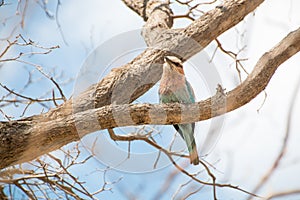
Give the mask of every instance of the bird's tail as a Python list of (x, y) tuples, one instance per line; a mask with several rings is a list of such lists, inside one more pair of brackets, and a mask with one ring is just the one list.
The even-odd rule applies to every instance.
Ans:
[(191, 144), (191, 148), (189, 148), (190, 162), (195, 165), (198, 165), (199, 163), (199, 159), (196, 145), (194, 139)]
[(179, 125), (174, 125), (175, 128), (179, 133), (184, 140), (188, 148), (189, 153), (190, 157), (190, 162), (195, 165), (198, 165), (200, 161), (199, 160), (196, 144), (194, 136), (194, 125), (192, 124), (181, 124)]

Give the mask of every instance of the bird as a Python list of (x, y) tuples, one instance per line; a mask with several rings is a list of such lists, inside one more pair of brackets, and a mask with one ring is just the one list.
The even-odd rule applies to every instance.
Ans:
[[(195, 103), (195, 95), (193, 89), (191, 85), (187, 80), (183, 68), (183, 64), (181, 60), (177, 57), (173, 56), (165, 56), (164, 58), (163, 71), (161, 79), (158, 94), (159, 92), (159, 99), (160, 103), (176, 103), (176, 102), (184, 104)], [(199, 165), (199, 159), (198, 155), (197, 148), (194, 136), (195, 123), (188, 123), (186, 124), (175, 124), (173, 125), (177, 132), (178, 132), (185, 142), (189, 151), (190, 163), (194, 165)]]

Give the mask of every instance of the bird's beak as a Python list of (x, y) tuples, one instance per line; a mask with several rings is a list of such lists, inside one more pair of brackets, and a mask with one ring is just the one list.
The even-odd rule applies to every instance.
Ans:
[(174, 68), (173, 63), (168, 57), (165, 57), (164, 60), (167, 64), (168, 63), (171, 68)]
[(170, 60), (168, 57), (164, 57), (164, 61), (170, 64), (171, 61)]

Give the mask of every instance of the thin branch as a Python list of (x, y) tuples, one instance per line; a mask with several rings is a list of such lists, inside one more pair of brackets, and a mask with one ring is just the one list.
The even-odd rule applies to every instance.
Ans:
[(240, 188), (241, 187), (230, 185), (232, 184), (222, 184), (216, 183), (216, 179), (214, 175), (211, 172), (209, 168), (204, 162), (200, 160), (201, 165), (205, 168), (205, 170), (212, 179), (212, 183), (203, 181), (197, 178), (196, 177), (195, 175), (191, 174), (176, 163), (174, 159), (173, 160), (172, 155), (177, 155), (160, 146), (156, 143), (152, 141), (147, 137), (143, 135), (124, 135), (126, 136), (120, 135), (116, 135), (112, 129), (108, 129), (109, 134), (111, 138), (111, 139), (121, 141), (130, 141), (139, 140), (143, 141), (162, 152), (166, 155), (174, 166), (179, 171), (193, 180), (199, 183), (204, 185), (208, 185), (213, 187), (213, 196), (215, 200), (217, 200), (216, 189), (216, 187), (226, 187), (237, 190), (242, 192), (253, 196), (258, 197), (256, 194), (252, 193)]
[[(44, 102), (53, 101), (53, 98), (46, 99), (32, 98), (21, 94), (14, 91), (10, 89), (6, 86), (0, 83), (0, 86), (6, 90), (10, 93), (15, 95), (19, 97), (30, 101), (29, 104), (33, 102)], [(3, 100), (1, 101), (14, 102), (18, 102), (20, 101), (14, 100)], [(63, 98), (56, 98), (56, 100), (63, 100)]]
[[(292, 121), (292, 117), (297, 98), (298, 93), (300, 86), (300, 77), (295, 88), (294, 89), (293, 94), (291, 98), (290, 107), (289, 107), (287, 119), (286, 124), (285, 135), (282, 142), (282, 145), (277, 157), (276, 158), (270, 168), (264, 175), (260, 181), (256, 186), (253, 191), (253, 193), (257, 193), (267, 182), (277, 170), (282, 160), (283, 159), (287, 149), (288, 142), (290, 135), (290, 129)], [(249, 197), (248, 200), (252, 199), (252, 197)]]
[(277, 198), (284, 197), (292, 195), (300, 194), (300, 190), (298, 189), (294, 189), (296, 190), (289, 190), (281, 192), (274, 193), (269, 196), (265, 198), (265, 200), (269, 200)]
[(175, 19), (180, 18), (186, 18), (193, 21), (198, 17), (203, 14), (206, 13), (200, 9), (200, 6), (207, 5), (211, 5), (217, 2), (214, 0), (209, 2), (205, 2), (195, 3), (196, 2), (192, 0), (186, 1), (175, 0), (175, 2), (181, 5), (186, 7), (187, 9), (187, 10), (185, 14), (176, 14), (172, 17)]
[[(244, 47), (241, 49), (236, 53), (233, 52), (228, 50), (225, 50), (221, 43), (218, 39), (215, 39), (216, 43), (217, 41), (217, 46), (216, 50), (217, 50), (218, 47), (223, 53), (224, 53), (229, 56), (233, 59), (234, 59), (235, 63), (235, 67), (238, 73), (240, 82), (242, 82), (241, 72), (239, 68), (240, 67), (248, 76), (249, 74), (242, 64), (242, 63), (240, 62), (245, 61), (249, 59), (242, 59), (238, 58), (239, 54), (239, 53), (243, 51), (245, 47)], [(216, 51), (213, 54), (213, 56), (215, 55)], [(209, 61), (212, 61), (213, 57), (212, 56), (211, 60)]]
[(22, 12), (21, 23), (21, 28), (24, 28), (25, 20), (25, 16), (27, 11), (28, 5), (28, 0), (25, 0), (25, 4)]
[(203, 184), (202, 186), (198, 187), (197, 189), (193, 191), (188, 193), (187, 195), (182, 198), (183, 200), (187, 199), (191, 196), (198, 193), (198, 192), (204, 188)]

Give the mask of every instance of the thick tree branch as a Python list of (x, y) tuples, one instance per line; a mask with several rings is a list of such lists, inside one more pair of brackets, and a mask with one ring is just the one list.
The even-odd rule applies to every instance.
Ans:
[(163, 31), (167, 30), (172, 27), (173, 23), (173, 14), (168, 2), (163, 2), (160, 0), (122, 0), (127, 6), (143, 18), (146, 23), (143, 28), (142, 34), (148, 46), (150, 46), (154, 43), (156, 42), (156, 38), (158, 38), (160, 34), (161, 35)]
[[(0, 169), (10, 165), (31, 160), (38, 156), (58, 148), (71, 142), (79, 139), (75, 124), (75, 120), (79, 119), (78, 123), (87, 129), (82, 132), (86, 134), (94, 128), (100, 129), (103, 128), (115, 127), (116, 123), (113, 121), (109, 123), (104, 120), (110, 118), (109, 110), (113, 110), (118, 112), (122, 112), (122, 106), (110, 107), (110, 103), (121, 104), (130, 103), (149, 89), (160, 79), (160, 75), (162, 70), (160, 65), (153, 65), (153, 63), (161, 64), (165, 55), (170, 51), (187, 59), (201, 50), (222, 33), (234, 26), (264, 1), (262, 0), (237, 0), (233, 1), (226, 1), (224, 5), (213, 10), (205, 14), (186, 28), (179, 31), (173, 32), (167, 28), (155, 37), (156, 41), (155, 45), (156, 49), (150, 48), (145, 51), (131, 62), (113, 71), (106, 77), (97, 84), (92, 86), (78, 97), (74, 103), (71, 99), (59, 107), (51, 110), (47, 113), (16, 121), (0, 123)], [(177, 123), (181, 121), (179, 115), (181, 110), (179, 105), (164, 106), (158, 105), (152, 105), (138, 106), (130, 105), (129, 107), (133, 112), (142, 110), (146, 115), (149, 110), (154, 111), (161, 111), (165, 108), (169, 118), (164, 122), (160, 123)], [(200, 107), (197, 105), (183, 106), (190, 110), (200, 108), (201, 115), (198, 120), (188, 117), (184, 120), (190, 121), (207, 119), (225, 112), (223, 107), (219, 108), (216, 106), (216, 112), (212, 116), (211, 109), (211, 105), (218, 105), (218, 99), (212, 98), (199, 103)], [(245, 97), (247, 89), (243, 84), (235, 90), (243, 95), (237, 98), (233, 97), (227, 99), (228, 106), (227, 111), (235, 109), (231, 101), (238, 100), (240, 106), (246, 103), (243, 99), (252, 100)], [(109, 112), (104, 117), (100, 123), (101, 127), (90, 127), (92, 122), (89, 119), (91, 112), (96, 113), (102, 113)], [(141, 113), (138, 115), (133, 115), (134, 122), (143, 123), (159, 123), (152, 118), (152, 122), (145, 116)], [(134, 91), (133, 95), (128, 97), (128, 90)], [(117, 97), (112, 97), (112, 92), (118, 92)], [(190, 41), (191, 39), (195, 41), (192, 47)], [(280, 62), (284, 62), (285, 58), (279, 58)], [(141, 88), (140, 83), (145, 83)], [(71, 114), (76, 113), (76, 118)], [(94, 110), (88, 110), (88, 109), (100, 108)], [(122, 123), (117, 125), (126, 125)], [(277, 61), (272, 60), (277, 64)], [(73, 105), (76, 105), (73, 110)], [(142, 117), (139, 119), (135, 117)], [(99, 108), (104, 106), (108, 107)]]
[[(265, 89), (276, 70), (282, 63), (300, 51), (300, 27), (298, 30), (294, 31), (289, 34), (273, 48), (262, 56), (257, 63), (253, 71), (249, 75), (246, 80), (234, 89), (223, 95), (219, 93), (207, 99), (194, 104), (184, 105), (176, 103), (174, 104), (137, 104), (111, 105), (78, 113), (67, 118), (78, 127), (84, 126), (83, 130), (87, 133), (101, 129), (144, 124), (169, 124), (188, 123), (210, 119), (211, 118), (234, 110), (246, 104), (256, 97), (261, 92)], [(92, 116), (96, 116), (97, 118), (98, 127), (90, 126), (87, 121)], [(94, 119), (90, 121), (91, 123)]]
[[(77, 99), (75, 111), (71, 108), (73, 103), (71, 100), (60, 107), (49, 112), (46, 117), (54, 118), (63, 115), (70, 115), (72, 112), (80, 112), (84, 110), (101, 107), (113, 103), (120, 104), (129, 103), (143, 94), (159, 80), (162, 70), (161, 66), (163, 58), (166, 54), (175, 53), (187, 59), (204, 48), (212, 41), (224, 32), (234, 26), (264, 1), (262, 0), (237, 0), (230, 1), (223, 5), (223, 9), (217, 8), (205, 14), (186, 28), (179, 31), (166, 30), (160, 34), (160, 38), (156, 37), (158, 43), (154, 48), (150, 48), (146, 50), (129, 63), (111, 72), (102, 80), (97, 84), (92, 86)], [(126, 0), (126, 2), (135, 2), (139, 5), (145, 1), (132, 1)], [(129, 98), (128, 94), (128, 90), (135, 91)], [(118, 96), (112, 98), (112, 92), (118, 93)], [(140, 86), (142, 82), (144, 85)]]
[[(147, 3), (150, 1), (138, 0), (122, 0), (125, 4), (127, 6), (135, 12), (145, 20), (143, 21), (147, 21), (148, 18), (150, 14), (148, 9), (146, 9), (147, 5)], [(158, 0), (156, 1), (151, 1), (154, 2), (161, 2)]]
[[(58, 117), (53, 120), (40, 121), (34, 124), (30, 129), (26, 131), (29, 121), (8, 122), (0, 124), (3, 131), (11, 123), (15, 123), (21, 128), (25, 127), (24, 130), (27, 136), (24, 140), (31, 144), (27, 150), (21, 153), (21, 157), (17, 159), (12, 155), (10, 157), (6, 155), (0, 155), (3, 160), (0, 165), (1, 169), (9, 164), (4, 162), (8, 159), (10, 162), (13, 158), (15, 162), (27, 161), (34, 158), (33, 152), (45, 152), (51, 149), (55, 149), (64, 144), (66, 139), (75, 138), (78, 130), (82, 136), (91, 132), (102, 129), (141, 124), (169, 124), (184, 123), (204, 120), (229, 112), (242, 106), (249, 102), (265, 88), (278, 67), (285, 61), (295, 54), (300, 50), (300, 28), (287, 36), (276, 46), (260, 58), (253, 71), (243, 83), (231, 91), (223, 95), (217, 94), (209, 99), (193, 104), (188, 105), (172, 104), (153, 105), (149, 104), (139, 104), (111, 105), (85, 111), (74, 114), (67, 117)], [(11, 149), (13, 153), (16, 150)], [(4, 135), (0, 136), (5, 139)], [(12, 146), (16, 146), (14, 143)]]
[[(234, 110), (246, 104), (256, 97), (260, 92), (264, 90), (278, 67), (284, 62), (300, 51), (300, 28), (290, 33), (272, 49), (261, 57), (257, 63), (253, 71), (249, 75), (245, 81), (231, 91), (223, 95), (218, 92), (215, 96), (194, 104), (186, 105), (182, 105), (177, 103), (173, 104), (166, 104), (158, 105), (150, 104), (137, 104), (111, 105), (78, 113), (70, 117), (70, 121), (78, 120), (77, 123), (84, 124), (86, 120), (91, 118), (88, 116), (96, 116), (101, 129), (114, 128), (114, 127), (135, 125), (144, 124), (168, 124), (187, 123), (209, 119)], [(85, 126), (84, 131), (89, 132), (96, 131), (99, 127), (89, 128)], [(128, 117), (132, 119), (131, 121)]]

